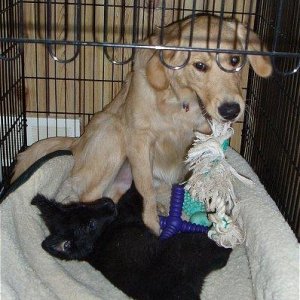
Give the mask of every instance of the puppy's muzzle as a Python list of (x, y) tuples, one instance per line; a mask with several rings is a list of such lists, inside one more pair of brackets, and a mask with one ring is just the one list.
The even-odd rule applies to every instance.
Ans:
[(226, 120), (229, 121), (233, 121), (239, 114), (241, 110), (240, 106), (238, 103), (234, 102), (226, 102), (224, 103), (218, 107), (218, 111), (221, 117)]

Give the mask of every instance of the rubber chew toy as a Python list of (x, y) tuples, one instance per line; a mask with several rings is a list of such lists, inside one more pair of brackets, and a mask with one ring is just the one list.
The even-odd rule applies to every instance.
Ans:
[(165, 217), (163, 216), (159, 216), (160, 226), (162, 230), (160, 237), (162, 239), (166, 239), (180, 232), (206, 233), (208, 232), (208, 227), (191, 223), (192, 222), (185, 221), (181, 219), (183, 204), (184, 200), (185, 190), (183, 185), (173, 185), (172, 188), (170, 205), (169, 216)]

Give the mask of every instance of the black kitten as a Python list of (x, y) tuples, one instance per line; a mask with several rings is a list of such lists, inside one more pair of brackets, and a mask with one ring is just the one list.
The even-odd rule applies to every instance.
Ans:
[(133, 186), (120, 200), (117, 207), (110, 199), (104, 198), (90, 204), (75, 203), (64, 205), (48, 199), (41, 195), (37, 195), (31, 202), (40, 209), (42, 216), (51, 234), (43, 241), (42, 246), (48, 253), (61, 259), (86, 261), (99, 271), (117, 287), (130, 296), (136, 299), (184, 299), (189, 300), (198, 299), (205, 278), (211, 271), (221, 268), (226, 265), (231, 250), (219, 247), (204, 234), (179, 234), (167, 240), (159, 240), (144, 224), (142, 220), (142, 198)]

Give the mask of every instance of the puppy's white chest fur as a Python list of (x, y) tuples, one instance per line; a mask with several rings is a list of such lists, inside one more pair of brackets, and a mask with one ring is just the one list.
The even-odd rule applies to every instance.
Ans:
[[(204, 118), (196, 96), (192, 95), (184, 100), (180, 100), (174, 95), (173, 97), (169, 97), (168, 100), (158, 102), (158, 115), (164, 119), (164, 126), (158, 126), (157, 129), (156, 139), (154, 145), (154, 149), (153, 172), (154, 178), (165, 183), (172, 184), (183, 180), (187, 171), (184, 162), (187, 151), (193, 142), (195, 130), (201, 130), (201, 127), (206, 124), (205, 118)], [(154, 126), (160, 123), (156, 122)]]

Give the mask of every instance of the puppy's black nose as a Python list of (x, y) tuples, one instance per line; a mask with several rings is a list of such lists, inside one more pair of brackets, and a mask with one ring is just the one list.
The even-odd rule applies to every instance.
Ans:
[(232, 120), (236, 118), (240, 112), (240, 106), (238, 103), (234, 102), (226, 102), (219, 106), (218, 110), (221, 117), (227, 120)]

